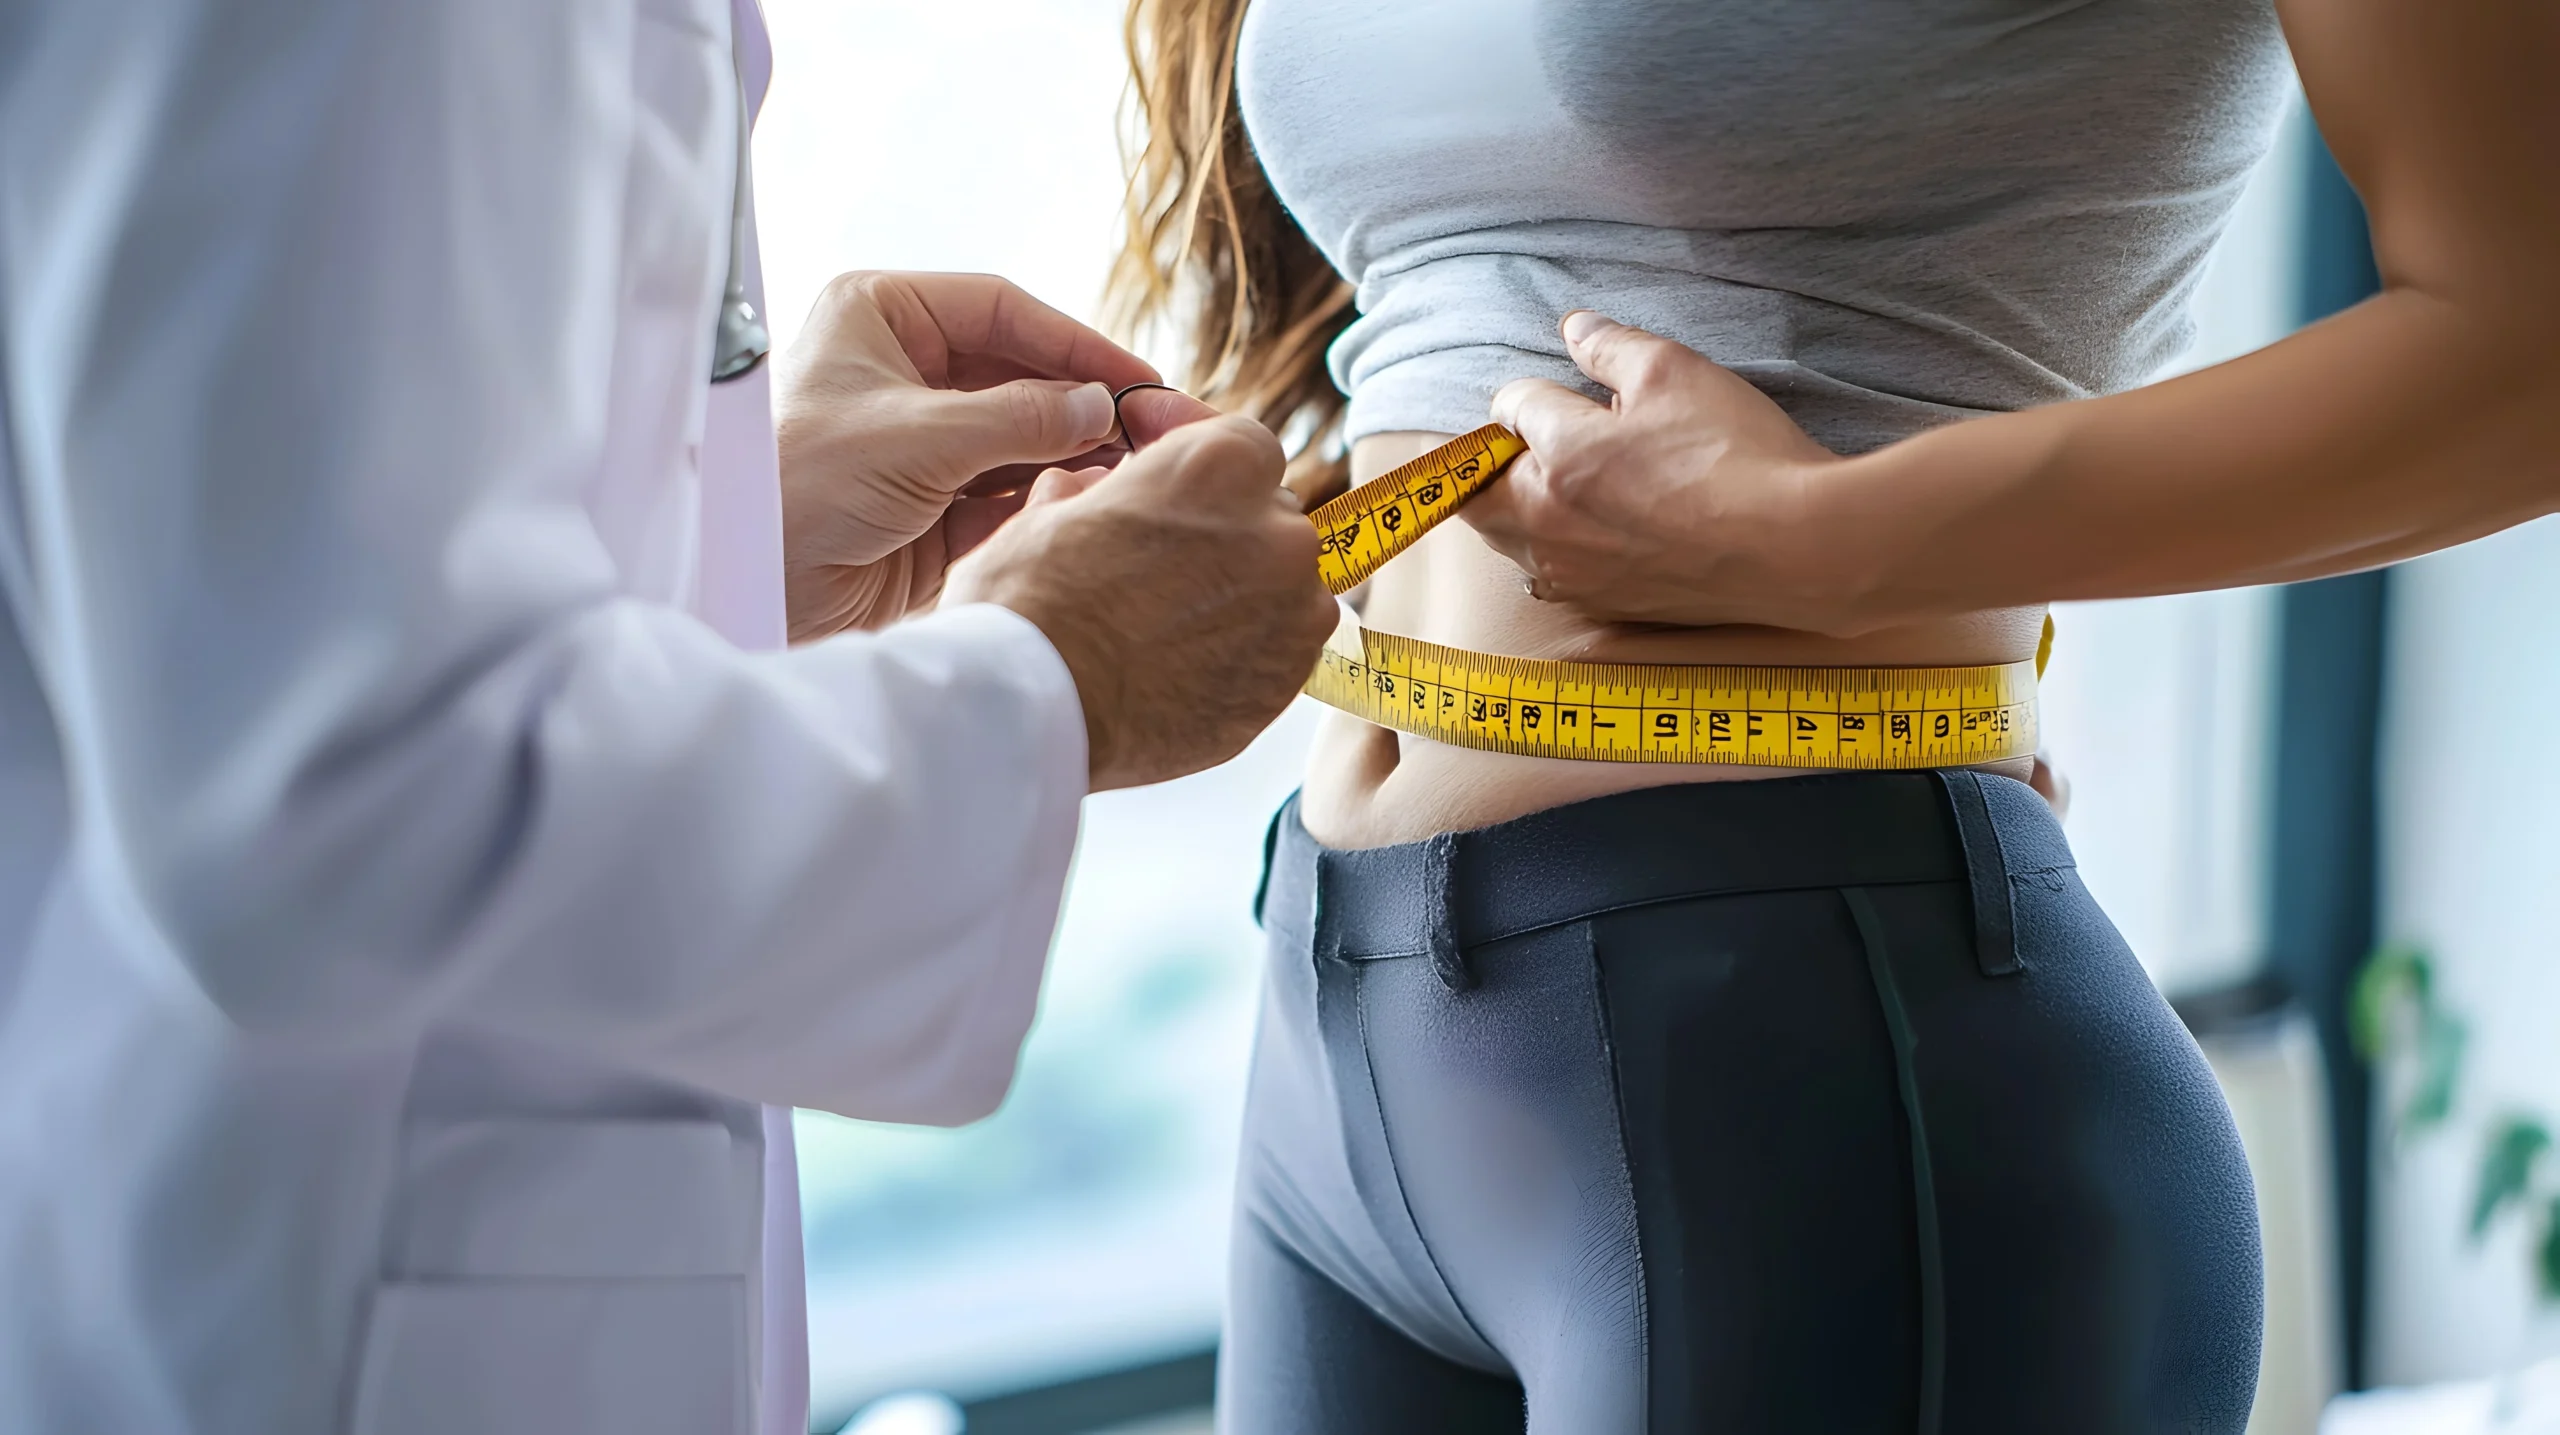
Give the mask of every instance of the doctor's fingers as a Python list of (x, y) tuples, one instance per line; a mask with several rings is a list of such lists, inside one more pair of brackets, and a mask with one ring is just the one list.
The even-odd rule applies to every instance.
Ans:
[(980, 387), (1021, 376), (1100, 382), (1114, 389), (1160, 379), (1154, 368), (1096, 331), (1040, 301), (1007, 280), (992, 275), (865, 272), (842, 276), (828, 287), (840, 302), (864, 303), (876, 310), (929, 382), (957, 387)]
[(951, 505), (942, 522), (946, 564), (965, 557), (1020, 512), (1060, 502), (1085, 492), (1110, 471), (1105, 465), (1078, 469), (1048, 468), (1022, 486), (983, 496), (965, 493)]
[(1025, 502), (1025, 507), (1037, 507), (1075, 497), (1087, 491), (1112, 471), (1110, 466), (1097, 465), (1079, 469), (1051, 468), (1040, 474), (1029, 489)]
[[(1117, 422), (1109, 390), (1100, 384), (1047, 379), (1025, 379), (979, 391), (942, 391), (911, 396), (918, 429), (912, 438), (931, 452), (934, 469), (949, 475), (954, 487), (1007, 465), (1050, 464), (1089, 455), (1113, 435)], [(897, 436), (884, 434), (879, 437), (894, 444)]]
[(1286, 456), (1276, 436), (1256, 421), (1236, 416), (1221, 416), (1183, 425), (1126, 459), (1114, 469), (1110, 481), (1133, 491), (1148, 491), (1149, 501), (1195, 507), (1280, 503)]
[(1170, 387), (1149, 385), (1119, 394), (1116, 403), (1126, 445), (1134, 449), (1149, 447), (1180, 427), (1221, 417), (1221, 410), (1197, 398)]

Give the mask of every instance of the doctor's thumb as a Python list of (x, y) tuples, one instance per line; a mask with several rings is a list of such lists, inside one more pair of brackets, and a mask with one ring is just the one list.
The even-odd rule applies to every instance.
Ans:
[(948, 391), (940, 395), (943, 426), (955, 453), (974, 472), (1010, 463), (1047, 463), (1088, 453), (1104, 443), (1117, 425), (1110, 391), (1102, 384), (1026, 378), (979, 391)]

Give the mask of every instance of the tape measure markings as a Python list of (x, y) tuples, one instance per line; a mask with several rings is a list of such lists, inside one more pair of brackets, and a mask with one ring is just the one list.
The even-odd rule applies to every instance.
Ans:
[(1320, 570), (1329, 589), (1338, 595), (1351, 590), (1493, 481), (1508, 463), (1526, 450), (1526, 445), (1506, 428), (1489, 424), (1320, 506), (1308, 516), (1320, 532)]
[[(2030, 755), (2036, 750), (2038, 659), (1987, 667), (1888, 668), (1590, 663), (1483, 654), (1361, 628), (1348, 612), (1304, 691), (1373, 723), (1468, 748), (1578, 759), (1845, 769), (1921, 768), (1972, 764)], [(1308, 516), (1320, 534), (1319, 570), (1336, 595), (1356, 587), (1493, 481), (1527, 447), (1510, 430), (1490, 424), (1323, 504)]]
[(1607, 760), (1843, 768), (1926, 767), (1997, 760), (2035, 750), (2034, 663), (1967, 669), (1839, 669), (1595, 664), (1497, 657), (1366, 630), (1346, 621), (1307, 687), (1308, 694), (1369, 721), (1468, 747), (1535, 755)]

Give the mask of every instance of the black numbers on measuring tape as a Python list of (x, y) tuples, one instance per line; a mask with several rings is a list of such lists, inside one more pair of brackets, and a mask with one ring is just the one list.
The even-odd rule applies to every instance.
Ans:
[(1933, 725), (1933, 737), (1943, 739), (1950, 735), (1951, 726), (1949, 715), (1944, 713), (1934, 715)]
[(1472, 479), (1481, 471), (1482, 458), (1478, 456), (1465, 459), (1452, 466), (1450, 473), (1455, 480), (1462, 482)]
[(1359, 531), (1359, 522), (1355, 520), (1324, 535), (1319, 545), (1324, 553), (1334, 555), (1347, 554), (1353, 546)]
[(1471, 700), (1469, 715), (1471, 721), (1480, 723), (1487, 720), (1487, 703), (1485, 699), (1478, 697)]
[(1414, 491), (1412, 497), (1417, 504), (1426, 507), (1438, 503), (1444, 494), (1444, 488), (1441, 482), (1435, 480)]
[(1763, 715), (1755, 712), (1746, 714), (1746, 735), (1750, 737), (1764, 736), (1763, 721)]
[(1396, 681), (1391, 675), (1380, 673), (1375, 675), (1374, 680), (1375, 689), (1392, 700), (1396, 689)]
[(1908, 714), (1892, 714), (1889, 719), (1889, 734), (1896, 741), (1908, 741), (1912, 735), (1911, 722)]
[(1444, 689), (1440, 696), (1440, 708), (1444, 713), (1457, 704), (1457, 693)]
[(1559, 710), (1559, 720), (1562, 725), (1569, 728), (1578, 726), (1581, 714), (1579, 710), (1567, 707)]
[(1706, 731), (1710, 744), (1729, 744), (1733, 739), (1732, 713), (1725, 711), (1711, 711), (1706, 716), (1707, 722)]
[(1799, 714), (1794, 717), (1794, 729), (1797, 736), (1804, 737), (1812, 737), (1817, 731), (1817, 725), (1812, 717)]
[(1654, 714), (1653, 723), (1654, 735), (1663, 738), (1677, 738), (1680, 733), (1679, 715), (1670, 711)]
[(1841, 729), (1844, 733), (1863, 732), (1867, 729), (1867, 719), (1862, 715), (1843, 715), (1840, 720)]
[(1510, 704), (1506, 702), (1497, 702), (1492, 705), (1491, 717), (1493, 721), (1499, 722), (1508, 721), (1510, 714)]
[(1542, 711), (1538, 704), (1523, 704), (1520, 710), (1520, 716), (1523, 727), (1533, 731), (1541, 727)]
[(1386, 508), (1379, 516), (1380, 525), (1389, 535), (1401, 530), (1404, 517), (1401, 505)]
[(1426, 699), (1424, 690), (1421, 684), (1417, 682), (1409, 685), (1410, 694), (1412, 705), (1417, 708), (1422, 708), (1426, 706)]

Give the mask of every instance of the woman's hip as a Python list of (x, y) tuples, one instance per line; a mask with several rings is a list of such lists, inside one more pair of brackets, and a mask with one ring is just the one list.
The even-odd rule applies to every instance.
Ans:
[[(1244, 1209), (1413, 1338), (1452, 1360), (1520, 1373), (1536, 1400), (1537, 1370), (1621, 1366), (1637, 1351), (1657, 1430), (1749, 1417), (1847, 1427), (1876, 1414), (1821, 1403), (1866, 1399), (1973, 1412), (1969, 1428), (2146, 1428), (2137, 1410), (2205, 1430), (2245, 1415), (2254, 1372), (2257, 1274), (2254, 1204), (2234, 1133), (2202, 1059), (2076, 878), (2067, 846), (2041, 801), (2020, 784), (1962, 773), (1841, 776), (1637, 791), (1408, 846), (1345, 853), (1323, 850), (1282, 812), (1263, 901), (1275, 957), (1247, 1133)], [(1826, 1352), (1908, 1380), (1808, 1380)]]

